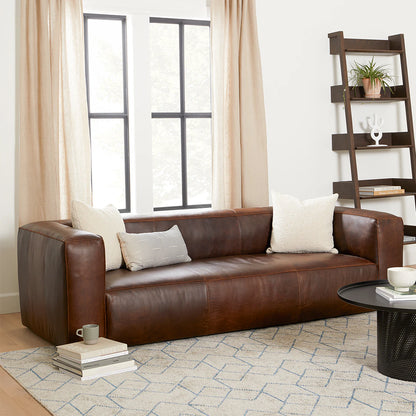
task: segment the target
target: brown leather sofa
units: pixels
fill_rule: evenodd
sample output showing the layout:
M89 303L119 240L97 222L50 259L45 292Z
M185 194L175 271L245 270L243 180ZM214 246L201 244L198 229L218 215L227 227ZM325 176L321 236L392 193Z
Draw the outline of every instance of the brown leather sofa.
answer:
M180 227L192 262L132 272L124 268L106 272L102 237L72 228L69 221L48 221L29 224L20 228L18 238L18 265L22 323L34 332L55 345L79 340L75 335L76 329L87 323L99 323L101 335L133 345L224 332L292 323L356 313L364 310L343 302L337 296L337 289L346 284L366 280L385 279L387 267L402 265L403 224L401 218L385 213L336 207L334 217L334 243L340 254L320 253L296 254L265 254L271 234L272 208L265 208L172 213L168 212L153 217L125 216L126 232L136 233L166 230L176 223Z

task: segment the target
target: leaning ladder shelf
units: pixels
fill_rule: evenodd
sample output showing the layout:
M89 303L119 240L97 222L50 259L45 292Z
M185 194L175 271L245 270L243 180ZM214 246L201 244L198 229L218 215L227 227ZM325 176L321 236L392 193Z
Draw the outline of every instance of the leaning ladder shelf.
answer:
M331 87L331 103L344 103L347 134L332 134L332 150L337 151L348 151L349 155L351 174L351 181L333 182L333 191L339 194L340 199L353 199L355 207L361 208L361 200L414 196L416 206L416 159L413 124L406 57L404 38L403 34L389 36L387 40L353 39L345 39L342 30L328 35L330 42L330 55L339 55L342 84ZM402 85L396 86L381 92L381 97L376 99L365 98L363 87L353 88L348 84L348 74L346 54L362 54L371 56L378 55L399 55L402 75ZM404 102L407 126L407 132L391 132L383 133L381 143L385 145L380 148L367 146L373 142L369 133L354 133L352 117L352 106L353 102L365 102L369 103L382 102ZM358 179L356 151L376 151L403 148L409 150L412 178L405 178ZM373 185L398 185L405 189L405 194L376 196L360 196L358 187ZM404 225L404 232L405 236L403 244L416 244L416 225Z

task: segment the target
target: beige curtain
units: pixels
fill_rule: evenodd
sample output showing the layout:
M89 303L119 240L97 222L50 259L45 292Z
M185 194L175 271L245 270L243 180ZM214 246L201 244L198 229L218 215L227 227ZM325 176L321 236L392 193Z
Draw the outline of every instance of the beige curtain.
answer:
M83 17L82 0L21 0L20 76L19 81L20 95L19 204L19 223L24 224L32 221L63 218L68 218L71 200L76 199L91 203L91 164L84 64Z
M237 208L269 205L268 188L267 145L264 103L261 65L257 34L255 0L211 0L212 93L213 99L213 208Z

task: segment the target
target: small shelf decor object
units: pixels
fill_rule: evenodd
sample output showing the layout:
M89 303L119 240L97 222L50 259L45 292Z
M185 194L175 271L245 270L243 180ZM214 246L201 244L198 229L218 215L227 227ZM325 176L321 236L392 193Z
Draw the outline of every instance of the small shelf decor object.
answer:
M375 144L367 145L370 147L387 146L387 144L380 144L380 140L381 140L383 136L383 132L381 130L382 124L383 126L384 121L382 117L378 117L375 113L372 120L369 116L367 119L368 124L371 129L370 133L371 137L375 142Z
M330 55L339 55L341 75L341 85L331 85L331 102L344 104L346 127L346 133L332 134L332 150L337 151L348 151L351 171L351 180L333 182L333 193L339 193L339 199L353 199L355 208L361 208L361 200L412 196L416 206L416 158L413 123L408 74L405 45L403 34L392 35L385 39L345 39L342 31L328 33L330 45ZM381 151L400 148L408 149L411 169L411 178L393 178L359 179L356 156L356 151ZM381 120L375 116L371 122L374 126L369 133L355 133L353 123L352 108L355 103L369 103L379 105L387 102L403 102L406 119L406 131L381 132ZM385 65L378 65L375 56L399 56L400 62L402 85L391 85L393 77ZM404 225L404 244L416 244L416 225ZM348 71L346 55L358 55L368 56L368 64L355 63ZM363 78L370 78L370 86L377 83L376 79L380 80L381 92L364 92ZM379 190L366 192L361 188L369 186L400 186L400 190Z
M365 98L375 99L381 97L380 89L386 90L386 88L391 89L389 82L393 82L393 78L390 74L386 65L377 65L373 56L371 60L366 64L362 64L355 61L352 68L350 70L350 79L354 87L363 86L365 94Z

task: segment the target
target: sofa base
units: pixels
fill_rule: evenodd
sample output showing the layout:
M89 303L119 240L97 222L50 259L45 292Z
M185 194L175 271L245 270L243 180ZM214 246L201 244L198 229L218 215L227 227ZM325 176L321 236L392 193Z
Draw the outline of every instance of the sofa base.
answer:
M108 273L106 297L107 317L107 337L134 345L255 328L267 327L361 312L362 308L353 307L338 299L337 290L343 285L364 280L373 280L377 278L377 269L374 263L354 256L323 253L287 254L231 256L223 258L206 259L178 265L132 272L122 269ZM237 266L244 262L244 269Z

